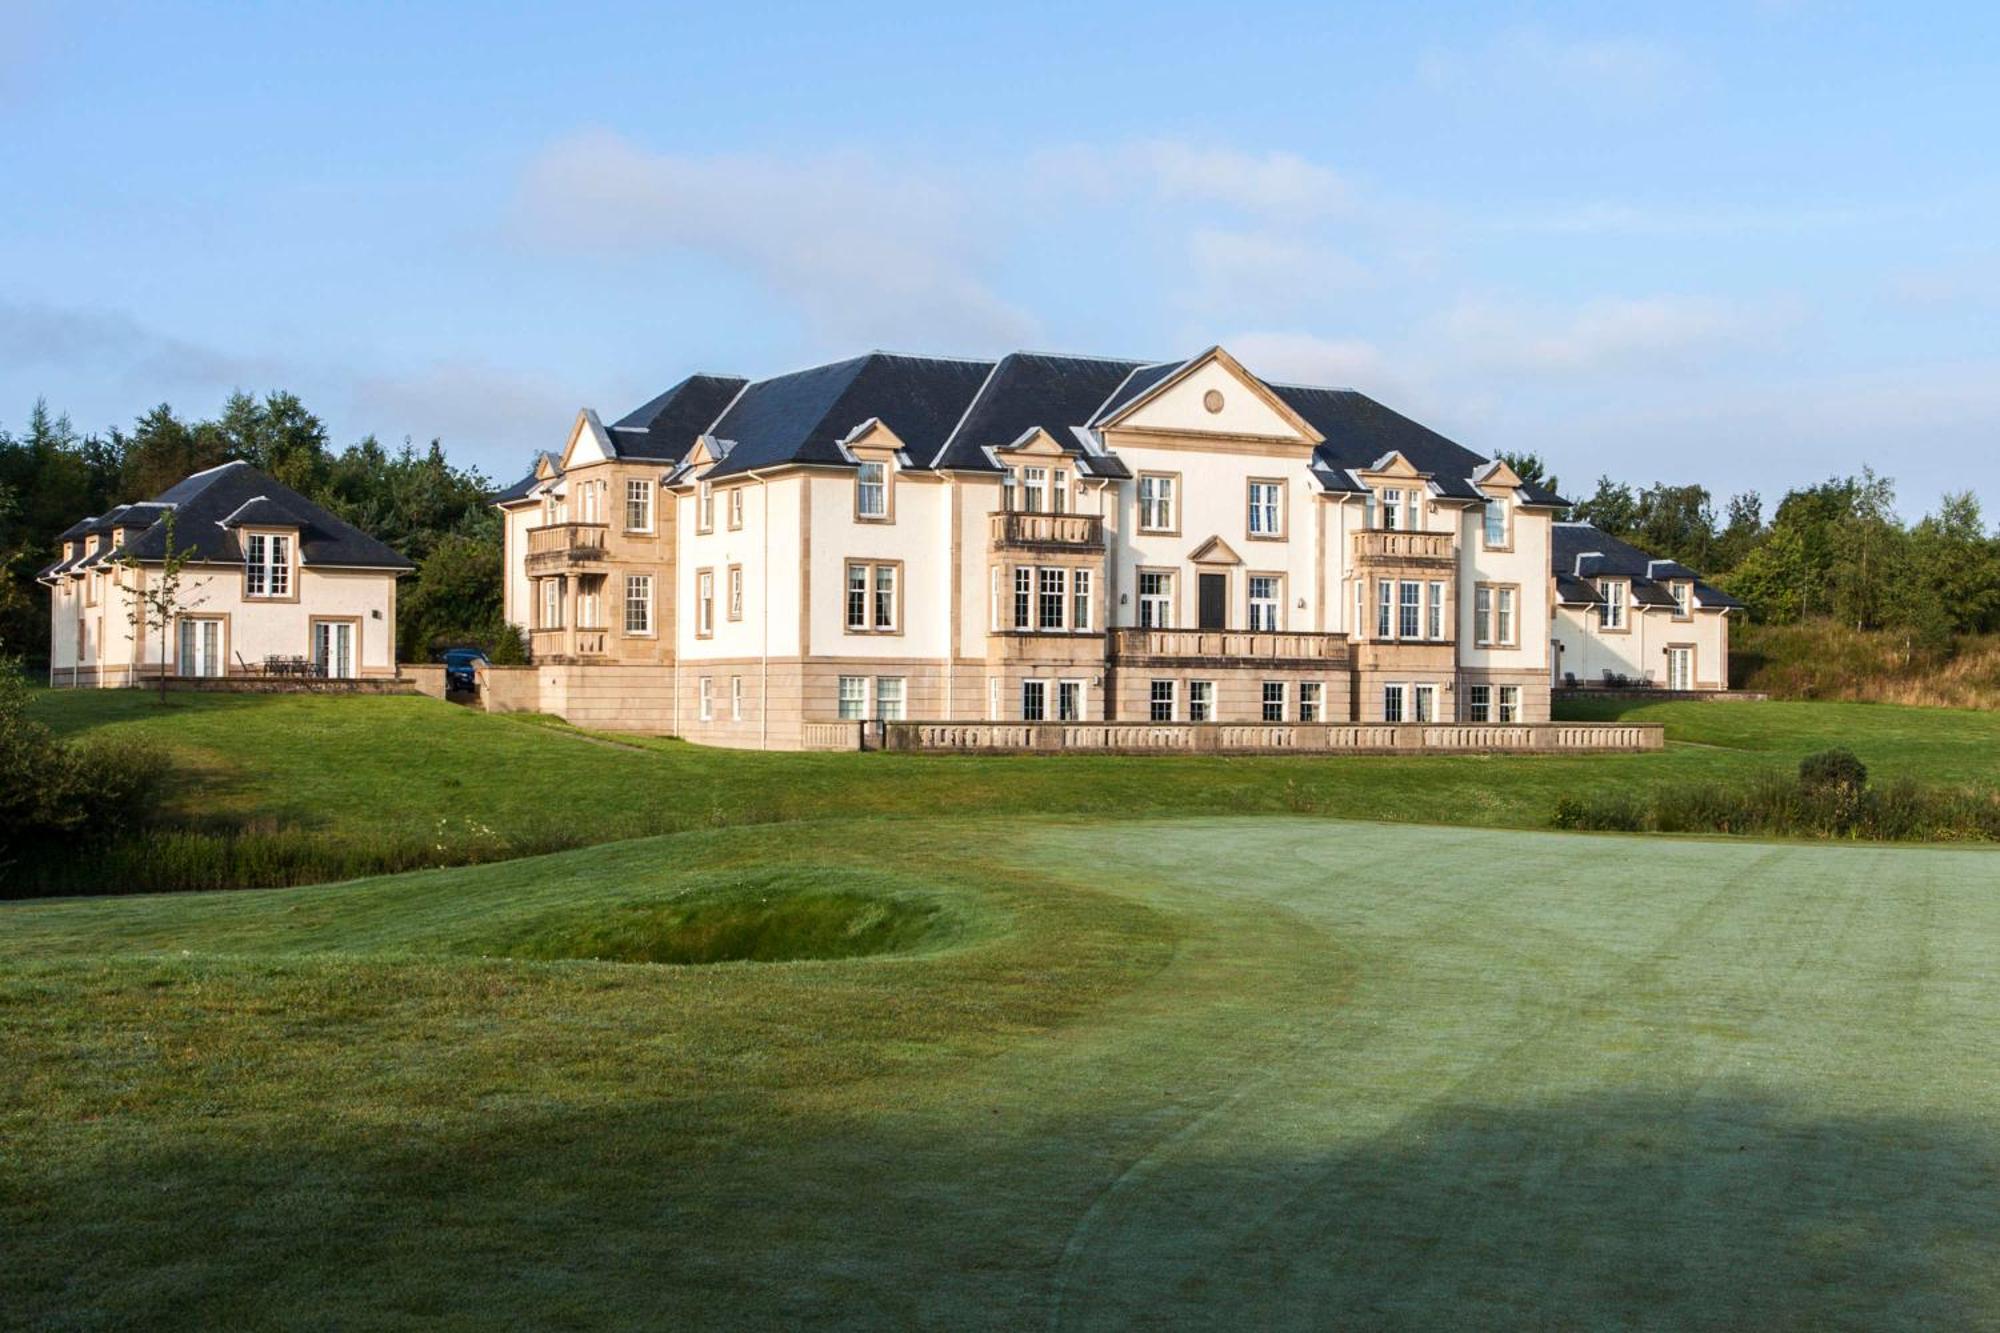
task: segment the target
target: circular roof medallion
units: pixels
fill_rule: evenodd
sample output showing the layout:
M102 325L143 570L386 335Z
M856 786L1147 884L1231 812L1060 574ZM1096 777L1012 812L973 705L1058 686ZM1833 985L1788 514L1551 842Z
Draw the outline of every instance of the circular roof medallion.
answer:
M1224 398L1221 392L1215 389L1210 389L1205 394L1202 401L1205 408L1210 414L1219 414L1224 406Z

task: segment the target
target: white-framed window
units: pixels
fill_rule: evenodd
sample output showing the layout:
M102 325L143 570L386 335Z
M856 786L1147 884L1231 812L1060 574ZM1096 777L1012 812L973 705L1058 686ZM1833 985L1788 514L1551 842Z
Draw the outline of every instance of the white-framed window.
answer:
M1598 587L1604 600L1599 609L1600 626L1613 631L1626 629L1629 586L1624 580L1608 579L1599 582Z
M885 721L902 721L905 717L906 678L898 676L875 677L876 718Z
M1499 687L1499 722L1508 724L1517 723L1521 720L1521 687L1517 685L1504 685Z
M1139 514L1139 527L1141 531L1172 531L1175 526L1175 480L1170 476L1142 473L1138 480Z
M1250 575L1247 579L1249 614L1249 626L1252 631L1276 631L1279 627L1279 578L1274 575Z
M563 607L562 580L558 578L541 579L541 616L540 627L546 629L558 629L562 627Z
M1065 626L1067 594L1067 570L1061 567L1043 567L1038 571L1039 587L1037 624L1039 629L1046 631L1062 630Z
M1383 700L1383 720L1388 723L1402 723L1405 719L1405 703L1407 686L1397 683L1384 685Z
M837 716L842 720L861 720L867 716L868 685L866 676L839 676L837 688Z
M1024 680L1022 684L1021 703L1021 717L1023 721L1037 722L1047 720L1047 692L1048 682L1044 680Z
M1052 512L1060 514L1069 512L1069 473L1067 468L1058 467L1051 469Z
M743 570L740 565L731 565L727 572L727 618L732 621L740 621L743 615L744 591L744 581Z
M1093 589L1092 570L1077 569L1071 572L1071 629L1081 633L1090 631L1093 624L1092 605Z
M1082 720L1084 683L1079 680L1062 680L1057 682L1056 707L1056 717L1059 722L1074 722Z
M1508 522L1507 505L1504 498L1493 497L1488 499L1484 507L1483 542L1486 549L1505 549L1508 544Z
M708 676L698 677L698 721L708 722L713 720L713 678Z
M1145 628L1171 628L1173 624L1173 576L1170 572L1152 571L1141 571L1138 577L1139 587L1139 625Z
M651 574L628 574L625 579L624 598L624 615L625 633L629 635L645 635L653 632L653 583Z
M1033 626L1033 604L1035 569L1030 566L1017 566L1014 571L1013 625L1016 630L1030 630Z
M1494 643L1504 646L1512 646L1516 643L1515 622L1515 606L1516 590L1510 587L1495 588L1494 617Z
M1492 686L1483 684L1468 685L1467 698L1467 720L1474 723L1487 723L1492 721Z
M728 526L732 529L739 529L743 527L746 487L738 486L730 489L728 493Z
M886 519L888 515L888 498L887 465L882 461L862 462L858 468L856 482L856 512L858 517L868 520Z
M713 531L715 514L713 485L705 479L697 484L697 528L700 533Z
M1248 482L1248 534L1257 537L1278 537L1282 535L1282 484L1274 481L1253 481Z
M243 542L246 575L245 596L279 598L289 596L290 570L290 536L283 534L250 533L245 535Z
M1398 638L1414 640L1421 637L1422 619L1422 584L1416 581L1407 580L1400 583L1399 596Z
M1298 720L1303 723L1314 723L1320 721L1323 697L1323 684L1319 682L1302 682L1299 686Z
M1492 644L1493 589L1486 586L1480 586L1475 591L1475 642L1480 646Z
M1197 680L1189 682L1188 700L1189 704L1189 721L1194 722L1208 722L1214 720L1215 685L1213 681Z
M1393 638L1393 610L1394 584L1392 580L1383 579L1377 581L1377 593L1376 638L1386 640Z
M1023 484L1024 510L1031 513L1044 513L1048 492L1048 469L1044 467L1026 467L1022 470Z
M714 634L715 620L714 608L715 590L714 571L705 569L697 572L697 620L696 631L698 637L710 637Z
M1382 530L1399 530L1403 525L1402 511L1403 499L1403 491L1396 488L1385 488L1381 493L1379 511Z
M653 485L651 481L640 479L626 479L625 526L628 531L639 532L651 532L653 528Z
M997 677L987 677L987 692L988 696L987 711L988 721L1000 721L1000 707L1001 679Z
M1428 591L1426 637L1432 640L1441 640L1445 638L1445 623L1446 584L1441 581L1429 582Z
M1671 582L1670 587L1675 606L1674 619L1685 620L1692 616L1692 595L1691 584L1683 579Z
M214 677L224 675L226 667L222 654L222 635L223 623L220 619L183 617L178 621L178 651L175 668L180 676Z
M1267 681L1262 683L1261 717L1264 722L1281 722L1285 721L1287 688L1284 681Z
M1002 509L1007 512L1018 512L1018 490L1015 468L1003 467L1001 471L1002 499Z
M1154 679L1150 682L1149 701L1149 720L1155 722L1172 722L1176 717L1176 707L1177 681Z
M897 588L898 566L886 563L849 562L846 567L845 598L845 627L848 633L893 633L897 627Z
M739 676L731 676L731 720L739 722L743 720L743 678Z
M1413 714L1412 721L1420 723L1427 723L1436 721L1436 707L1437 685L1429 683L1421 683L1413 686L1412 693Z

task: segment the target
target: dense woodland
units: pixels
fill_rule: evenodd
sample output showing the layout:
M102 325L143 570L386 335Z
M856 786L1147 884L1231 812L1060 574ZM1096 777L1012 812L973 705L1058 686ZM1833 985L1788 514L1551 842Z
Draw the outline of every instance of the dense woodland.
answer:
M324 424L291 393L275 392L260 400L237 392L213 419L185 420L164 404L142 415L129 427L86 436L38 401L21 430L0 430L0 649L34 663L47 660L49 597L33 574L56 556L55 536L80 518L153 496L193 472L233 460L246 461L403 553L418 569L399 586L397 646L405 660L429 660L443 645L472 644L487 647L497 661L521 661L520 639L501 617L501 538L497 513L485 502L493 484L477 470L452 467L436 440L423 452L408 444L389 450L371 436L335 452Z
M492 482L475 470L454 468L434 441L427 450L383 448L372 436L336 452L321 421L294 395L277 391L259 400L238 392L213 419L185 420L163 403L124 428L86 436L38 402L21 430L0 433L0 645L34 662L47 654L47 592L33 582L33 572L54 557L54 536L81 516L151 496L192 472L233 459L245 460L403 552L419 567L399 596L398 641L406 659L428 659L444 644L487 645L498 660L518 660L519 642L500 615L501 555L498 515L484 502ZM1658 555L1681 560L1746 602L1752 620L1772 625L1829 622L1857 632L1881 632L1903 646L1905 656L1948 657L1958 637L2000 632L2000 545L1971 490L1945 496L1934 512L1908 523L1898 515L1892 481L1865 468L1859 477L1837 477L1789 491L1768 511L1757 492L1734 495L1721 505L1699 484L1634 485L1604 477L1576 499L1575 515ZM1561 490L1535 455L1508 455L1517 472Z

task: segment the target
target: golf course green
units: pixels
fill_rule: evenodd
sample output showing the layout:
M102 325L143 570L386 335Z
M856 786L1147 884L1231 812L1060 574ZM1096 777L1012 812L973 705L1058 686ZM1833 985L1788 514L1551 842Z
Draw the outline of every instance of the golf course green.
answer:
M0 1324L46 1327L1338 1327L1923 1328L2000 1324L2000 855L1974 850L1653 839L1266 816L1145 821L1016 815L989 819L872 816L681 832L532 858L307 888L0 904ZM592 962L685 943L687 922L792 961Z

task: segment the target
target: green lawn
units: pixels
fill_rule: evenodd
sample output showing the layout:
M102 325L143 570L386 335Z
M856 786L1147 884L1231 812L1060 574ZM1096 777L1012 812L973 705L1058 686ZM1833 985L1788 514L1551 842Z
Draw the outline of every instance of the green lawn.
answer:
M2000 1326L2000 1042L2000 858L1990 851L1621 838L1274 817L1169 821L925 816L932 784L903 785L904 816L703 830L532 859L306 889L0 904L0 1323L68 1328L781 1326L1914 1328ZM832 962L659 966L509 958L719 896L780 905L794 892L889 899L935 924L892 954ZM955 762L842 759L862 810L887 802L892 777L930 774L948 796L969 783ZM655 759L670 770L740 782L738 760L676 751ZM517 729L523 754L557 743L616 770L632 753ZM1691 747L1653 761L1685 772L1741 759ZM1015 765L1027 783L1079 783L1055 760ZM1535 763L1454 766L1540 779ZM1339 792L1397 766L1354 763ZM1753 715L1708 705L1701 726Z

